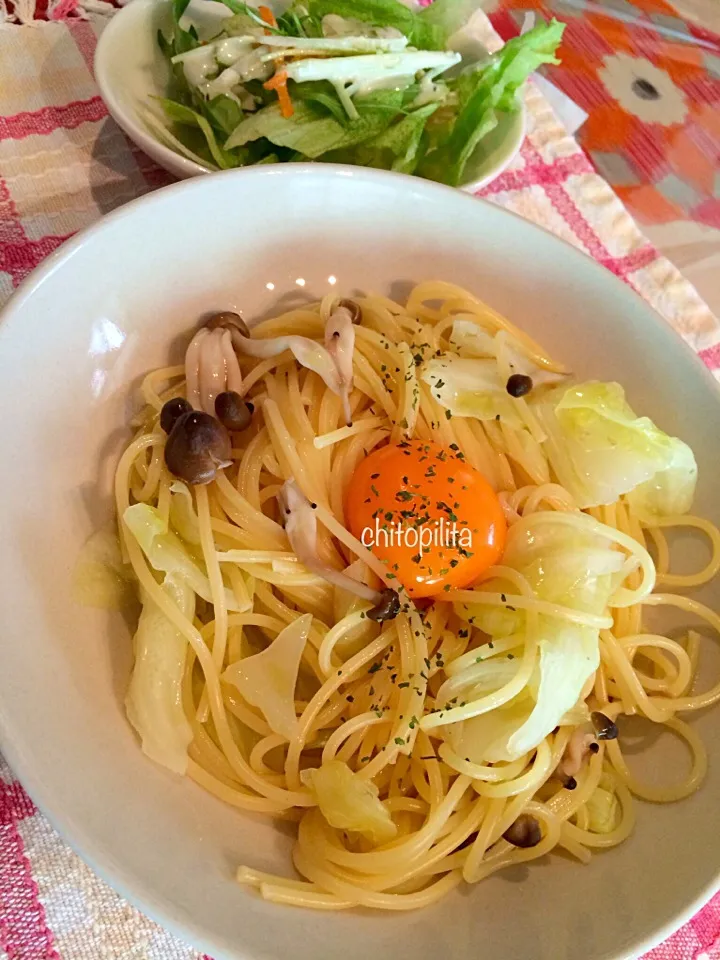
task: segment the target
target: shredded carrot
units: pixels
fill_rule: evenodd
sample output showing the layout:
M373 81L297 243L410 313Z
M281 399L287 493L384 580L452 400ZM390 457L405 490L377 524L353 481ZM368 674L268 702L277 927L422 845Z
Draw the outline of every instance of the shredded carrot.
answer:
M284 118L289 118L293 115L294 110L290 96L287 87L288 76L286 70L278 70L272 78L264 84L264 88L268 90L276 90L280 105L281 113Z
M277 28L277 21L272 11L269 7L263 5L258 7L258 12L262 20L270 26L270 27ZM266 34L270 32L265 30Z

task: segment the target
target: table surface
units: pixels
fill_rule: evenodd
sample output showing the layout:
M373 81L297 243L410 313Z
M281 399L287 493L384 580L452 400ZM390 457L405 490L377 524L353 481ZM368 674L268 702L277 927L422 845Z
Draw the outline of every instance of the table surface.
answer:
M171 178L134 147L108 117L92 77L92 59L97 36L105 21L101 15L79 20L79 0L50 0L50 14L57 22L0 25L0 306L31 270L68 237L126 201L168 183ZM57 836L0 757L0 960L88 960L135 957L145 960L189 960L199 955L151 922L106 886ZM636 225L582 150L564 131L537 90L530 88L526 94L530 120L528 139L514 165L484 191L485 198L541 224L594 257L640 293L684 337L713 371L720 374L720 325L694 289L639 231ZM720 960L720 901L720 897L649 956L654 960ZM15 0L14 15L32 19L33 0ZM109 6L100 0L86 0L86 8ZM0 0L0 21L9 1Z

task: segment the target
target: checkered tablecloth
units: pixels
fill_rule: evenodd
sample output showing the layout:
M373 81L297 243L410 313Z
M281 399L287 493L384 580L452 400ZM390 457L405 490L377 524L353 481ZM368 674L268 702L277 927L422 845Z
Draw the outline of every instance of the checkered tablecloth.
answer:
M8 0L0 0L0 306L31 270L68 237L126 201L169 182L169 177L129 143L108 117L92 77L92 56L103 18L60 20L77 11L78 0L56 0L49 13L59 20L21 25L7 23ZM189 960L199 955L154 924L115 894L65 845L36 809L11 771L0 759L0 960ZM576 144L564 132L537 91L528 90L530 133L521 154L510 169L482 192L489 200L543 225L586 252L636 289L699 353L710 369L720 369L720 326L688 282L642 236L625 210ZM651 960L720 960L720 901L718 897L689 924L650 954Z

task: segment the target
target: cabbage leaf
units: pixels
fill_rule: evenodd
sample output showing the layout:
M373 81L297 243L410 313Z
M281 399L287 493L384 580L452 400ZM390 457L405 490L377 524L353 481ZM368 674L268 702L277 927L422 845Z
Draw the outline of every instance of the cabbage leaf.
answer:
M697 466L691 449L682 441L664 433L647 417L637 417L625 399L623 388L617 383L593 381L548 392L534 408L549 438L546 444L548 458L559 481L574 497L581 508L614 503L624 494L631 494L630 501L645 512L660 516L685 513L691 508L697 477Z
M572 712L576 712L583 687L599 666L599 629L571 623L544 613L537 618L537 641L540 655L530 682L522 693L507 704L462 722L452 736L455 751L475 762L511 761L533 749ZM524 575L536 598L597 616L603 614L623 575L624 553L616 549L611 540L597 533L546 520L548 513L531 515L510 527L503 564ZM508 605L500 609L471 603L456 605L456 613L496 639L514 636L520 645L528 642L529 621L522 610L512 610L512 589L500 580L485 581L477 590L495 593L508 590ZM512 678L493 667L494 657L472 666L462 698L469 701L499 689ZM452 680L462 681L462 674Z
M234 685L247 702L260 709L272 731L288 739L294 735L297 724L294 702L296 685L302 656L309 633L312 620L312 614L304 614L283 629L266 649L252 656L244 658L228 667L223 676L225 681Z
M184 713L182 702L182 682L185 669L187 641L161 610L149 597L145 597L134 640L135 662L125 702L128 718L141 738L143 752L153 760L176 773L185 774L187 767L187 748L192 739L191 726ZM195 609L195 593L182 576L168 572L161 587L187 620L193 621Z
M331 760L320 767L304 771L303 779L312 789L316 796L321 813L330 825L336 828L360 834L375 845L388 842L396 836L397 828L389 813L380 800L378 788L372 781L363 779L355 773L343 761Z
M127 508L124 513L123 520L128 530L135 538L152 567L158 571L183 577L196 594L209 603L213 602L211 587L206 573L193 558L178 535L169 529L168 525L158 510L144 503L138 503ZM225 587L225 600L227 609L232 612L240 612L249 608L247 604L240 608L233 592Z

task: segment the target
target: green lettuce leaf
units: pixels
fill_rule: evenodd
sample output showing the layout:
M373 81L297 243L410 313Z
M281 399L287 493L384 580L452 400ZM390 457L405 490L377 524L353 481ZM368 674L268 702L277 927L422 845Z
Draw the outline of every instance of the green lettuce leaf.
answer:
M322 24L320 18L309 14L305 5L301 2L294 4L281 15L277 17L278 27L284 35L297 37L318 38L323 36Z
M364 146L376 154L373 165L405 173L412 173L416 165L424 131L428 119L438 108L440 104L436 102L425 105L407 114L376 137L368 141Z
M383 90L355 100L360 117L345 124L341 123L313 104L302 100L294 104L294 115L290 118L283 118L278 104L274 103L243 120L224 145L226 151L264 137L276 145L292 149L314 160L331 150L340 149L360 143L382 132L401 109L403 101L403 91Z
M219 95L210 100L203 103L204 113L213 128L225 137L229 136L243 119L243 111L239 104L229 96Z
M346 111L341 102L333 85L327 81L316 81L291 85L293 102L300 100L310 104L314 104L344 127L348 125L350 121Z
M461 29L468 21L475 10L480 9L477 0L435 0L430 5L424 8L416 14L416 31L420 29L426 31L428 40L436 45L431 49L445 49L451 36Z
M213 160L221 169L227 169L241 165L239 156L222 147L218 142L213 127L206 117L192 108L172 100L164 98L157 98L169 119L176 123L197 128L202 132Z
M306 5L310 15L321 20L324 15L332 14L346 18L358 20L380 27L393 27L410 38L415 25L416 17L413 11L398 0L308 0Z
M456 82L456 89L460 102L460 109L447 142L427 157L427 162L420 170L422 175L454 185L461 184L466 163L481 140L499 123L499 112L510 112L517 108L518 94L528 76L542 64L556 62L555 53L563 34L565 25L553 19L550 23L540 23L526 34L513 38L475 70L461 75Z

